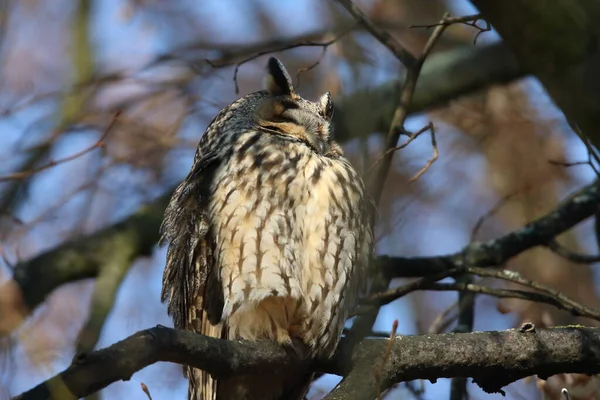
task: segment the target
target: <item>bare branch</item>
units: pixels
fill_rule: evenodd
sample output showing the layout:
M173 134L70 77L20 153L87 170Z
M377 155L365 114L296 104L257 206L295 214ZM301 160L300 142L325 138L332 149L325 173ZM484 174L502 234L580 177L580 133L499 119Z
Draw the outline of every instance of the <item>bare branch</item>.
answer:
M523 188L523 189L507 194L497 201L495 205L483 215L479 217L471 232L471 242L475 241L478 234L485 220L489 218L498 212L506 203L517 195L522 193L529 188L527 187Z
M435 291L455 291L488 295L500 298L513 298L552 305L560 309L564 309L573 315L591 318L596 320L600 320L600 311L582 305L562 295L562 299L559 299L552 295L545 293L512 289L499 289L475 284L458 282L452 283L444 283L436 282L427 284L422 286L422 290Z
M555 357L558 353L565 355L564 351L568 352L577 359L581 357L590 357L588 366L595 369L600 367L593 364L593 359L600 356L589 354L593 349L575 343L579 340L594 342L594 336L600 332L594 328L566 328L562 329L538 330L533 329L523 332L512 330L497 332L481 332L460 334L424 335L407 337L403 336L395 339L391 357L386 365L382 379L382 391L395 383L419 379L429 379L434 381L439 378L469 377L487 392L500 392L503 386L518 379L535 374L544 379L556 373L564 364ZM369 361L371 346L380 347L379 351L383 352L384 343L388 340L367 340L360 345L355 356L354 368L336 389L326 396L325 400L364 399L372 399L375 383L368 374L373 362ZM542 360L548 356L547 363Z
M239 87L237 78L238 76L239 69L242 65L259 57L272 53L300 47L321 47L322 49L321 57L324 55L328 47L335 43L351 31L351 29L347 29L329 41L319 42L310 41L290 44L289 43L277 48L257 52L237 62L234 71L233 79L235 86L235 93L239 95ZM213 62L206 60L212 67L218 68L227 65L218 65ZM320 63L318 62L307 68L304 70L310 70Z
M436 24L424 25L410 25L410 28L424 28L428 29L442 25L462 24L473 27L478 31L473 40L473 44L476 44L477 40L482 33L486 32L491 31L491 27L490 23L486 21L482 18L480 14L476 14L474 15L470 15L458 17L449 17L442 21ZM486 25L482 27L477 24L478 21L483 21Z
M409 108L412 103L416 87L424 62L433 46L444 30L446 26L439 26L434 31L427 42L420 56L406 65L407 73L391 123L388 130L386 142L386 150L380 164L376 168L373 176L369 183L369 191L375 204L379 204L383 191L384 183L389 173L393 156L393 150L397 145L400 135L406 131L405 122L409 112ZM378 314L378 307L374 306L356 320L352 327L352 339L356 344L363 339L368 332L370 332ZM370 288L372 292L382 291L389 287L390 279L383 274L381 270L376 270ZM357 8L353 13L357 18L365 20L365 16L361 14ZM343 2L350 8L355 7L350 0ZM377 217L371 214L372 221ZM443 18L447 17L446 13Z
M365 27L367 31L373 35L378 40L396 56L407 68L411 68L417 61L417 59L386 31L381 29L374 24L351 0L337 0L353 17Z
M389 277L409 277L426 276L445 273L449 270L466 266L491 267L500 266L513 257L528 249L538 246L544 246L557 236L565 232L586 219L595 215L600 199L600 181L596 181L572 194L565 199L556 209L518 229L499 238L483 242L473 242L466 246L460 251L449 255L429 257L408 257L380 258L379 263Z
M407 66L407 73L405 81L400 92L399 101L393 116L388 131L386 142L386 150L382 159L375 171L374 175L371 181L371 186L370 191L376 204L379 203L383 189L383 186L389 172L393 156L393 150L397 145L400 135L406 131L404 125L409 113L409 108L412 103L415 91L422 67L427 57L434 45L445 29L447 25L439 25L434 31L428 40L420 56ZM443 17L442 21L447 18L447 14Z
M133 258L137 254L148 254L152 249L158 237L158 229L166 203L170 197L169 193L122 222L91 235L66 243L58 248L42 254L29 261L16 266L14 279L22 291L22 297L29 311L41 303L49 293L64 283L97 276L102 266L114 257L115 248L122 246L131 246ZM380 256L377 261L378 267L388 277L420 277L441 274L442 278L449 275L453 269L460 268L467 264L471 266L490 267L501 265L516 255L528 249L548 243L554 238L584 220L595 215L600 198L600 182L595 182L572 195L551 212L530 223L526 226L494 240L472 243L457 253L442 256L426 257L394 257ZM16 327L0 329L6 334ZM4 304L0 300L0 314Z
M381 387L381 378L384 367L390 357L393 346L394 341L396 337L396 333L398 328L398 320L394 320L391 333L390 332L388 344L379 365L376 368L373 374L376 382L376 390L375 394L378 400L382 400L381 395L382 392Z
M409 28L424 28L428 29L436 27L442 25L463 24L481 29L480 27L475 24L480 20L484 20L483 19L480 14L472 14L474 15L469 15L457 17L449 17L439 22L434 24L418 25L410 25Z
M48 163L42 166L18 172L4 176L0 176L0 182L23 179L45 170L49 169L58 165L69 162L81 157L97 148L100 148L104 146L104 141L115 125L120 115L120 112L116 112L114 116L98 141L82 150L70 156L56 160L52 160Z
M498 392L504 386L521 378L535 374L544 379L556 373L579 373L594 374L600 372L600 328L571 328L516 330L456 334L405 336L396 337L391 346L390 354L382 370L381 390L385 390L395 383L419 379L434 379L462 376L470 377L487 392ZM309 360L298 358L294 351L288 351L271 342L229 341L163 327L155 327L135 334L124 340L104 349L76 357L71 366L58 375L15 398L13 400L54 399L52 390L57 387L65 389L81 398L120 380L129 380L134 373L158 361L184 364L203 369L220 378L280 368L309 367ZM390 339L368 339L359 345L355 354L351 355L344 339L331 360L320 360L311 365L312 370L346 376L347 385L338 387L325 398L331 400L371 400L376 389L372 374L373 362L388 350Z
M570 261L577 263L588 264L600 262L600 255L591 255L579 254L572 251L562 246L555 238L546 244L548 248L558 255Z
M101 230L91 235L69 241L58 247L17 265L14 269L14 282L9 282L3 285L18 284L24 304L19 305L20 312L30 312L43 301L56 288L66 283L97 276L104 266L114 261L116 254L124 254L119 260L129 265L137 256L151 253L159 237L158 229L162 220L163 213L172 192L168 191L166 195L161 197L132 215L125 220ZM7 307L14 308L9 298L5 303L0 295L0 315L12 313L3 308ZM5 321L0 318L0 336L11 332L16 326L4 326ZM0 284L0 293L5 289Z
M469 273L484 277L496 278L518 284L535 290L535 292L529 292L533 301L538 301L553 305L558 308L563 309L577 316L585 316L600 321L600 310L586 306L575 301L566 296L559 291L543 284L524 278L517 271L503 270L487 269L476 267L469 267L465 269ZM539 297L540 294L546 298Z
M419 171L411 178L410 177L409 184L417 180L432 166L434 162L438 159L439 155L435 133L435 129L434 125L430 122L428 126L430 134L432 150L433 150L433 155Z

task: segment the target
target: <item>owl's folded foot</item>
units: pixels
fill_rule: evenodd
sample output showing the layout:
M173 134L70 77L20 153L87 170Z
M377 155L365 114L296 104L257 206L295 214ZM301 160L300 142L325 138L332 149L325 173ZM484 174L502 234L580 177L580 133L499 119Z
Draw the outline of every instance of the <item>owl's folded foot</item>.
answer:
M305 360L310 354L310 350L306 344L299 339L293 339L287 344L282 344L288 353L292 353L300 360Z
M276 342L285 347L286 346L292 345L292 340L289 334L288 330L281 327L277 327L276 332Z

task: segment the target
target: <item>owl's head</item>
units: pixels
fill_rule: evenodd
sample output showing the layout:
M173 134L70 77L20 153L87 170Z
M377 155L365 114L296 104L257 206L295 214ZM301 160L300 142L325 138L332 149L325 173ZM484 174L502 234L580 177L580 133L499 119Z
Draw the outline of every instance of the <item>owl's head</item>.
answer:
M311 102L299 96L296 92L290 76L283 65L278 59L271 57L267 64L267 73L265 79L265 91L267 95L256 109L256 121L263 130L273 134L291 136L301 141L319 154L326 156L334 156L341 155L341 149L333 139L333 130L332 119L334 110L330 92L323 94L317 102Z

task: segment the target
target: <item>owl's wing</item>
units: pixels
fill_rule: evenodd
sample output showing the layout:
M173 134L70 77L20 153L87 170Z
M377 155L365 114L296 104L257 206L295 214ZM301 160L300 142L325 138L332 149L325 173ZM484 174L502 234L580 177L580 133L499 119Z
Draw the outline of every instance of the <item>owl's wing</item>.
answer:
M215 172L220 164L219 154L216 150L202 152L202 142L193 166L187 177L176 189L166 209L161 229L161 238L159 244L168 243L167 258L163 276L162 301L167 301L169 314L173 317L175 328L200 332L209 327L203 327L207 319L213 324L217 324L220 319L223 306L223 294L213 256L215 244L209 229L210 223L209 206L211 187Z

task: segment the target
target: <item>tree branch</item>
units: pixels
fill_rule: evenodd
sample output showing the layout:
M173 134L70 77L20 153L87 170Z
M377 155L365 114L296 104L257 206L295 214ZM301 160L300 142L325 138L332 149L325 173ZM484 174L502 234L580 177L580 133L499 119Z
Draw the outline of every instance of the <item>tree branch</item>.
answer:
M39 305L50 292L64 283L97 276L100 268L114 258L115 251L122 246L132 249L129 256L131 261L139 254L149 254L156 242L163 211L169 196L165 195L124 221L89 236L69 242L16 267L14 279L20 288L29 311ZM388 277L420 277L446 273L451 269L460 268L466 265L484 267L501 265L516 255L530 248L546 244L555 237L596 213L600 199L600 182L596 182L583 188L562 202L556 209L521 228L502 237L489 241L472 243L459 252L443 256L423 257L393 257L381 256L378 260L379 266ZM0 333L8 333L11 329L1 328Z
M470 377L487 393L502 392L501 388L519 379L536 374L544 380L562 370L579 373L592 374L596 371L600 370L600 366L595 364L600 357L600 330L596 328L568 328L536 330L535 328L523 332L514 329L505 331L399 337L394 342L392 353L383 371L382 389L388 388L398 382L419 379L427 379L434 381L439 378ZM373 357L381 357L384 353L386 340L367 340L360 346L355 359L356 368L323 400L364 399L372 399L375 394L374 380L372 379ZM370 363L357 361L371 359Z
M435 43L442 34L446 27L442 25L435 28L419 56L404 60L406 69L406 78L400 91L396 105L388 131L386 142L386 150L381 157L381 163L375 163L372 174L367 181L368 190L375 205L379 204L382 196L384 184L388 175L394 153L392 149L396 148L401 134L406 132L405 123L409 113L409 107L412 103L423 65ZM375 306L365 313L360 315L353 324L350 336L355 344L360 341L370 332L380 310ZM379 270L375 270L370 289L377 292L384 290L389 287L390 279ZM349 0L339 0L358 21L368 27L373 25L368 18ZM369 29L374 36L388 47L398 43L384 31ZM376 219L375 208L372 208L370 217L373 224ZM433 126L431 127L432 140L435 146ZM398 48L391 47L392 52ZM443 21L448 16L444 14Z
M408 68L412 67L417 62L417 58L406 49L392 36L386 31L376 26L351 0L337 0L337 2L343 6L353 17L356 20L362 24L368 32L372 35L387 48Z
M563 246L555 239L551 240L546 246L556 254L568 260L576 263L587 264L597 263L600 262L600 255L593 255L579 254L570 250Z
M140 255L151 254L159 236L159 228L166 205L170 197L170 190L167 195L162 196L149 205L143 207L125 220L88 236L74 239L50 251L41 254L15 267L12 284L17 283L24 303L19 311L29 313L37 306L54 290L64 284L83 279L97 277L103 267L112 263L118 258L119 263L126 263L125 269ZM11 300L0 297L0 316L11 313L5 307L12 307ZM17 326L4 326L0 324L0 336L9 333ZM0 318L0 323L4 324L9 319ZM0 293L4 288L0 284ZM27 315L21 315L21 320ZM18 319L10 318L14 322ZM3 303L7 300L9 304Z
M496 43L491 45L474 48L470 46L431 54L423 66L415 91L414 98L408 108L409 114L417 113L440 106L453 99L475 92L491 85L507 83L525 76L527 71L521 67L507 45L503 43ZM334 119L337 140L343 142L371 132L387 132L400 94L401 86L398 81L393 81L380 86L375 90L357 91L337 101ZM369 119L363 117L365 108L369 110Z
M549 243L553 238L570 229L587 218L592 217L597 212L600 201L600 181L596 181L572 194L551 212L529 223L523 227L499 238L483 242L475 242L471 243L458 252L444 256L424 257L382 257L380 261L381 268L391 277L407 277L426 276L446 273L450 270L467 266L486 267L500 266L513 257L528 249Z
M470 0L481 12L483 17L490 22L514 52L519 62L539 79L549 94L573 125L578 126L591 141L597 149L600 145L600 95L597 71L600 64L600 30L596 22L600 17L600 1L542 0L515 0L511 1L497 0Z
M556 373L577 373L594 374L600 372L600 328L567 327L541 330L536 329L437 335L399 336L395 338L389 356L380 371L382 391L396 383L419 379L434 379L464 376L470 377L487 392L500 392L502 387L521 378L535 374L544 379ZM203 369L220 378L282 368L308 368L310 360L299 358L294 351L288 351L271 342L229 341L159 326L139 332L107 348L76 357L69 368L49 380L18 396L14 400L68 399L63 390L68 390L79 398L99 390L116 381L130 379L133 374L147 366L160 361L184 364ZM312 370L348 376L326 399L330 400L353 399L373 399L376 394L375 382L373 378L374 368L389 348L389 339L369 339L358 345L355 355L351 355L344 339L331 360L318 360L310 366Z

